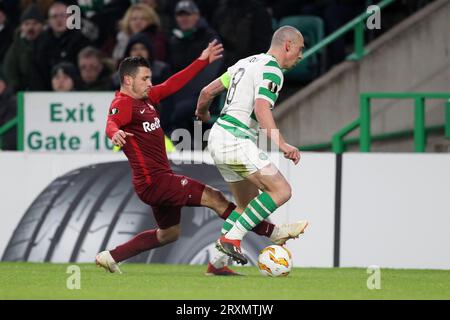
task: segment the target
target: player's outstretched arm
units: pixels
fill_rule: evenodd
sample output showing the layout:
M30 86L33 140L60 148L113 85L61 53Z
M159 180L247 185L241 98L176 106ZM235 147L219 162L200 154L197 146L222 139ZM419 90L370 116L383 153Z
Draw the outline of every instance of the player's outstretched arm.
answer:
M266 99L256 98L254 108L255 115L258 121L260 126L264 131L267 136L275 143L284 154L284 157L291 160L296 164L300 161L300 154L299 149L287 143L277 127L271 111L271 105Z
M220 78L218 78L202 89L199 96L195 113L196 117L200 120L204 122L209 121L210 117L209 107L216 96L222 93L226 88Z
M173 94L181 89L210 63L222 58L223 45L216 40L213 40L196 60L188 66L171 77L161 84L151 88L149 94L153 101L157 103L161 100Z
M222 52L223 54L223 47L222 43L219 43L217 39L214 39L213 41L208 44L207 48L205 48L199 58L201 60L208 60L209 64L223 57Z

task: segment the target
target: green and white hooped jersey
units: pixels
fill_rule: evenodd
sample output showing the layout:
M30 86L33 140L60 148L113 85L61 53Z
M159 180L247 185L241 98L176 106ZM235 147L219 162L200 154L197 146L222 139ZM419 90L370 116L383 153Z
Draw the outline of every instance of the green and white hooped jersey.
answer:
M254 111L254 103L257 98L261 98L267 100L273 108L283 84L283 73L275 58L267 54L259 54L242 59L228 69L220 78L223 84L228 90L224 106L220 117L216 123L237 137L246 138L256 141L259 127Z

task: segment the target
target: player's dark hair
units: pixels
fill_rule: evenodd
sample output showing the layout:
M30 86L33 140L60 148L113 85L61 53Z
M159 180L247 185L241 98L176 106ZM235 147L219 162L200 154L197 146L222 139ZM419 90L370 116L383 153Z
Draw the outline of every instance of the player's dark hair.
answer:
M145 58L138 56L136 57L128 57L126 58L120 63L119 68L120 83L122 84L124 79L124 76L127 75L134 77L136 76L139 67L143 67L150 68L150 66L149 62Z

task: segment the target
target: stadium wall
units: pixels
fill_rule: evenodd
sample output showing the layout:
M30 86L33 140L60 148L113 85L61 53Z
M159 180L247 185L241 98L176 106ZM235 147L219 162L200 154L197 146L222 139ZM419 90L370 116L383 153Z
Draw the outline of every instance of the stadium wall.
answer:
M366 267L370 265L399 268L435 268L450 269L450 234L447 229L450 224L450 206L446 194L450 188L450 170L448 166L450 155L378 154L344 154L342 160L342 180L336 183L336 155L327 153L310 153L304 152L300 166L296 166L274 154L270 155L293 186L293 198L274 215L273 222L280 223L307 218L311 223L308 232L299 240L287 242L294 255L294 266L333 267L336 256L335 243L340 239L338 265ZM110 153L96 154L29 153L1 152L0 157L0 212L2 219L0 226L0 256L5 257L5 251L14 232L30 205L51 182L70 171L89 165L119 161L125 165L121 170L129 171L123 155ZM197 164L192 164L193 172L203 172L211 161L207 154L188 154L187 158L196 160ZM340 232L335 233L336 188L341 188ZM173 257L174 248L180 247L185 239L168 246L172 251L172 258L164 260L168 263L197 263L199 258L188 260L178 260ZM193 237L206 228L201 216L195 221ZM92 262L88 253L77 255L77 262ZM48 230L58 230L58 222L63 218L57 218L53 224L48 226ZM172 162L181 163L180 155L172 154ZM181 220L184 228L192 228L190 221ZM122 234L120 240L124 241L133 234ZM45 236L52 242L53 233L48 231ZM30 255L37 261L43 261L41 257ZM88 235L85 239L95 241L95 232L90 239ZM256 243L255 247L261 249L264 243ZM217 223L217 232L219 232L220 221L214 218ZM147 258L140 262L155 261ZM56 244L54 250L58 254L58 248ZM60 259L50 261L65 262ZM183 219L192 214L188 212ZM223 188L223 183L216 187ZM110 242L109 246L118 244ZM36 242L43 241L38 237Z
M332 135L359 116L359 93L364 92L448 92L450 88L450 33L443 30L450 30L450 0L439 0L431 3L375 40L367 46L368 54L360 61L347 61L340 64L318 79L286 100L275 109L274 114L279 125L287 140L296 145L306 145L331 141ZM414 101L405 100L375 100L372 109L372 134L385 133L413 128ZM426 116L426 126L444 124L444 100L427 101ZM411 145L402 143L392 150L408 152L412 150ZM381 26L383 29L383 14L381 14Z

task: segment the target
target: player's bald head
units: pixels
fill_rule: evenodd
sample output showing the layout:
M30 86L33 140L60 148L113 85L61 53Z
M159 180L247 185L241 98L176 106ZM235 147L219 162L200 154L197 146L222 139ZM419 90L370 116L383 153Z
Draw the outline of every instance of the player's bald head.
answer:
M286 41L290 41L296 43L298 43L303 37L299 30L291 26L283 26L279 28L278 28L272 36L271 47L279 47L284 45Z

